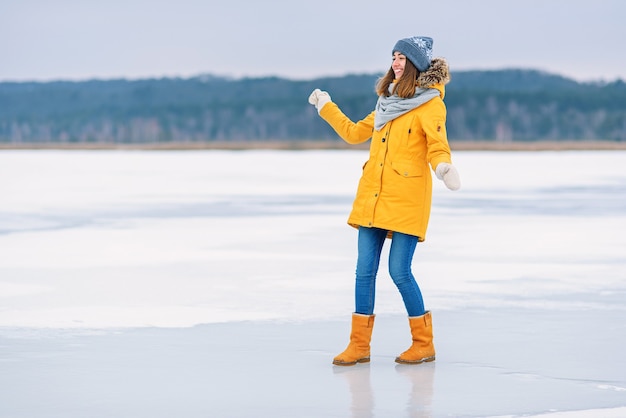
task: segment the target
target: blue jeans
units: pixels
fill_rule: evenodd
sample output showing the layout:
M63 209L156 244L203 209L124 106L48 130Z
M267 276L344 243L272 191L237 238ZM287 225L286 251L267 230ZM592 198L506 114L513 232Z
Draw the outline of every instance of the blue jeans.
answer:
M358 234L358 256L356 272L355 297L356 313L367 315L372 315L374 311L376 279L381 253L388 231L383 229L360 226ZM404 301L408 316L422 316L425 312L422 295L418 285L411 271L411 263L418 240L418 237L397 232L394 231L389 256L389 272Z

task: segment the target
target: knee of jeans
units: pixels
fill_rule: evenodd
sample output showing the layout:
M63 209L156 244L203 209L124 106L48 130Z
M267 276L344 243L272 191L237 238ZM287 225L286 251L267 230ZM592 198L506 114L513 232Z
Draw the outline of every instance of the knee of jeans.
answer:
M393 281L396 285L400 285L406 283L410 283L412 280L412 275L410 271L403 269L393 269L391 267L389 272L391 277Z
M378 265L373 264L375 265L357 265L356 271L356 275L357 279L361 278L368 279L368 280L376 277L378 269Z
M356 276L356 283L359 284L363 285L364 284L368 284L374 282L376 278L376 274L361 274Z
M402 266L391 264L389 266L389 274L394 282L399 283L409 281L413 278L413 274L411 272L411 268L406 266Z

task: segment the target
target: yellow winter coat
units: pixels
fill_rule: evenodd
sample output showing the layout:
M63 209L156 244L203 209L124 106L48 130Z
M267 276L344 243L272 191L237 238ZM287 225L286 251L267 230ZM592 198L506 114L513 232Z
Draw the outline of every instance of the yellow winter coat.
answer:
M388 122L378 131L374 129L375 111L356 123L350 120L335 103L329 102L320 110L320 116L329 123L343 140L351 144L363 143L371 138L369 159L364 166L348 223L356 228L360 226L381 228L389 231L389 238L394 231L417 236L420 242L425 240L431 207L432 181L430 166L434 171L441 162L452 163L446 131L446 108L443 100L445 93L444 85L449 80L447 63L440 57L432 61L441 60L446 65L433 65L419 76L419 86L439 89L439 96Z

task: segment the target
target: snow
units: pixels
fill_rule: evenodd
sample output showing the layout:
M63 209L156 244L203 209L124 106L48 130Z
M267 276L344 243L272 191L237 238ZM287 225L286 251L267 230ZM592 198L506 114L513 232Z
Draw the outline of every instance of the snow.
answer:
M408 368L394 365L393 359L410 341L402 302L382 262L379 275L372 363L344 369L329 364L348 341L357 235L346 223L361 167L367 158L366 151L0 151L0 417L94 416L216 416L229 417L400 416L537 417L557 418L626 416L626 363L620 355L626 339L626 235L626 151L519 152L456 152L453 157L462 179L461 191L451 192L435 179L433 207L427 240L418 246L413 267L433 317L438 358L435 364Z

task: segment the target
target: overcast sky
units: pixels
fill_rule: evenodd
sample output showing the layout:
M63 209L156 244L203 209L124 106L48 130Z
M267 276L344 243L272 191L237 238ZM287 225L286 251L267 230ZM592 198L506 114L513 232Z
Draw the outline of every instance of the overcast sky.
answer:
M626 0L534 0L516 1L494 0L385 1L357 0L85 0L0 0L0 81L47 80L71 80L176 76L187 77L206 73L236 77L276 75L297 80L351 73L383 73L391 64L391 49L398 39L415 35L426 35L434 38L434 55L446 57L452 71L474 69L529 68L542 70L582 80L603 80L626 79Z

